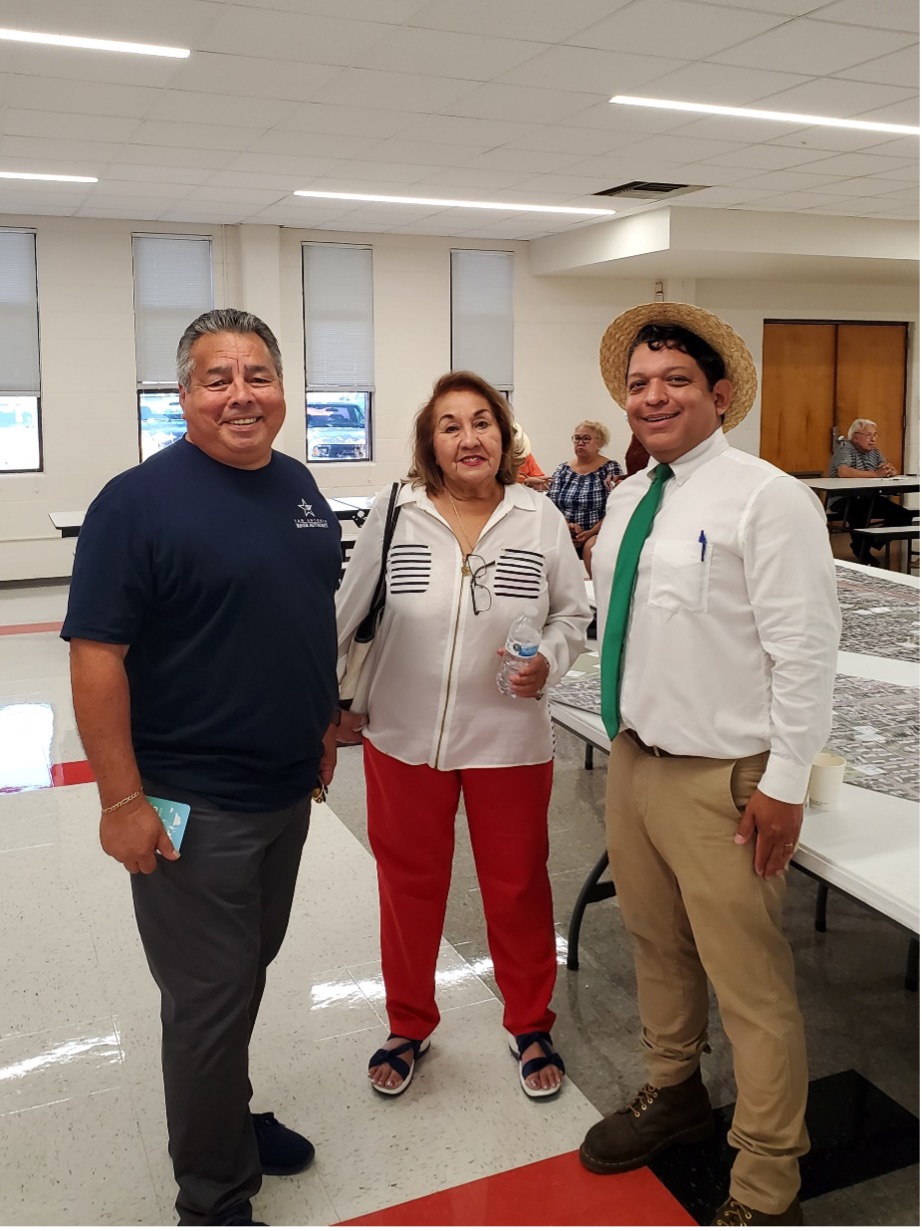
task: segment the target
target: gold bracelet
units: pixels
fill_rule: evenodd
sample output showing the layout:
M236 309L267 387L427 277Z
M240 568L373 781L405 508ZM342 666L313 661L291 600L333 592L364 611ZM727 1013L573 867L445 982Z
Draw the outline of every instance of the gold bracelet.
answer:
M102 815L110 814L119 809L128 803L140 797L143 793L143 788L138 790L114 804L108 807L102 808Z

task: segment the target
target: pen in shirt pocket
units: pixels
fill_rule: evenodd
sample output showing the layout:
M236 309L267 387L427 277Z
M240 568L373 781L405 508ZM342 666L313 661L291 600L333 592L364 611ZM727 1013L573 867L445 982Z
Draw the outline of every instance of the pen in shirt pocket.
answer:
M707 546L707 539L704 531L702 530L699 535L698 541L701 545L701 553L700 557L701 563L705 561Z

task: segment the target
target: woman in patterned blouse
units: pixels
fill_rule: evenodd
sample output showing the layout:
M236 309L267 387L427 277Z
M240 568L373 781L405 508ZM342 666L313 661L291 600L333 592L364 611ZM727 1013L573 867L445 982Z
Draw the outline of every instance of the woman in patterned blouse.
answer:
M559 465L552 476L548 492L550 498L560 510L567 522L576 551L586 565L587 572L591 577L591 552L604 515L607 498L622 472L618 464L601 453L611 437L602 422L582 421L577 426L572 437L575 455L570 461Z

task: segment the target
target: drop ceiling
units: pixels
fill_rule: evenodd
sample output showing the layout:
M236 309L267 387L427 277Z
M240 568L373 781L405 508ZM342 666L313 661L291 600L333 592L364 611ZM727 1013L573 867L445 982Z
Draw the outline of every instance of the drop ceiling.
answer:
M652 205L591 195L628 180L665 181L705 186L681 198L682 207L903 220L918 217L918 138L887 134L614 107L610 95L627 93L911 124L918 124L918 3L914 0L388 0L0 0L0 26L184 46L193 52L185 61L0 43L0 170L99 176L95 186L0 181L0 213L131 219L196 224L262 223L324 230L448 235L478 239L532 239L594 225L578 217L295 198L294 189L474 199L642 212Z

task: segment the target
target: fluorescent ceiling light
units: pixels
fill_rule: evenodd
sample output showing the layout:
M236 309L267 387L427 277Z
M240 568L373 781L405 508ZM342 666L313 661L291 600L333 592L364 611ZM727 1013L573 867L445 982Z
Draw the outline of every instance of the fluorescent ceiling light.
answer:
M489 202L421 197L414 197L297 190L292 194L301 197L367 202L432 206L444 208L466 208L524 212L533 212L557 214L599 216L609 216L617 212L609 209L583 208L522 204L506 202Z
M801 125L820 126L908 135L920 135L919 127L881 122L839 118L753 108L736 107L662 99L617 95L610 99L611 103L628 106L654 108L704 114L769 120Z
M182 59L188 58L191 54L189 49L103 39L25 31L0 28L0 40L114 52L167 57Z
M84 183L99 183L98 177L64 175L58 174L46 174L4 171L0 171L0 178L5 179Z

